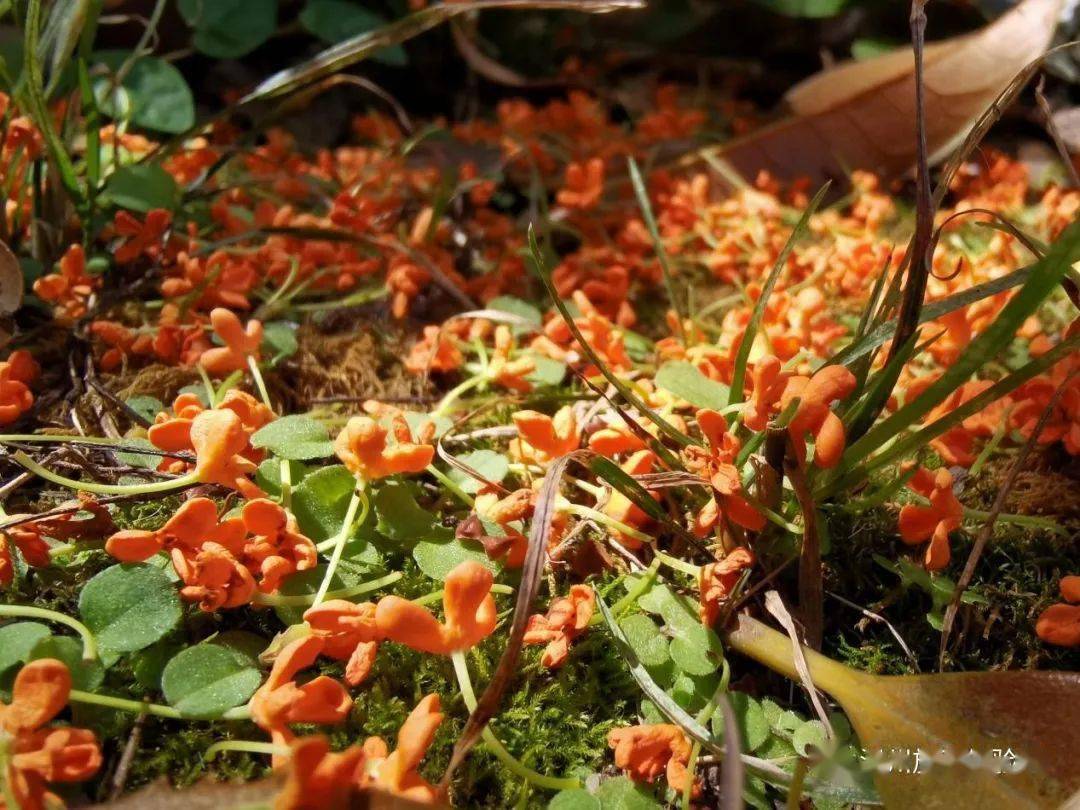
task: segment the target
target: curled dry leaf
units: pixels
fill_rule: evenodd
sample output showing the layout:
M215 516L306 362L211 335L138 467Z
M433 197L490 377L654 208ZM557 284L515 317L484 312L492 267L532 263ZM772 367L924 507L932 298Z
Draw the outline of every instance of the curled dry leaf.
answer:
M841 177L855 167L895 177L914 167L918 148L910 123L915 115L914 58L912 49L903 49L869 60L847 62L818 74L795 86L784 98L792 116L729 144L720 156L742 174L751 178L762 168L785 180L807 174L816 184L833 177ZM1026 0L991 24L971 34L928 44L923 51L928 149L932 164L945 158L971 126L1027 64L1041 56L1051 41L1062 0Z

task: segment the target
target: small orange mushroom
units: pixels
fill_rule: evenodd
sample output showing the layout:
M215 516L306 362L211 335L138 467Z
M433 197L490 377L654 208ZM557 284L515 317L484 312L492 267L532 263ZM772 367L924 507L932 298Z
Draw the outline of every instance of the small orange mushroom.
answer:
M592 588L586 585L575 585L570 588L569 594L552 600L546 615L536 614L530 617L523 640L525 644L548 644L541 658L542 665L549 668L556 668L562 665L568 656L570 644L584 632L592 618L595 607L595 595Z
M846 439L842 421L830 408L832 402L846 398L853 392L857 383L855 376L845 366L831 365L822 368L812 377L793 376L789 379L781 400L781 408L785 408L798 397L799 403L788 427L789 434L796 453L802 461L806 458L806 435L812 435L815 440L815 451L814 462L819 468L827 469L833 467L839 462L845 447Z
M397 444L390 445L387 440L390 430L368 416L353 416L334 440L334 450L340 460L355 475L365 481L372 481L394 474L423 472L434 458L434 447L427 443L434 431L434 424L429 422L416 439L403 415L398 414L391 419L391 429Z
M0 732L6 737L5 746L8 751L5 772L0 776L21 810L41 810L60 801L46 789L46 782L74 782L89 779L100 767L102 759L97 738L92 731L77 727L45 727L67 704L72 684L70 672L65 664L55 659L39 659L24 666L16 676L12 689L12 701L8 704L0 703Z
M527 463L545 464L577 449L580 443L580 436L576 418L572 407L568 405L559 409L554 417L531 410L516 411L512 416L520 436L509 443L509 452L513 457Z
M475 561L468 560L456 566L446 577L443 598L445 622L441 623L423 606L396 596L387 596L380 600L376 609L376 621L380 632L388 639L422 652L447 655L468 649L493 632L496 624L496 605L490 592L493 579L491 571Z
M208 349L201 356L199 362L209 373L221 376L247 368L249 357L258 362L263 335L263 326L260 321L253 319L244 326L237 315L229 309L219 307L212 310L210 314L211 324L215 332L225 345Z
M1064 602L1055 604L1043 611L1036 623L1036 632L1039 638L1047 643L1067 647L1080 647L1080 576L1072 575L1061 578L1059 589Z
M933 473L921 466L907 486L930 499L928 507L910 503L902 507L899 516L899 527L901 538L907 545L917 545L930 540L925 556L925 567L931 571L939 571L947 566L951 557L949 533L959 528L963 517L963 507L953 492L953 477L947 470L942 468Z
M678 726L667 724L634 726L614 729L608 735L608 744L614 751L616 766L624 770L630 778L636 781L653 781L661 772L666 773L667 784L677 792L682 792L692 777L687 768L692 746Z
M734 548L723 560L702 566L699 576L699 593L702 623L707 627L714 626L720 614L722 604L727 600L741 577L744 570L753 566L756 561L754 553L745 547Z
M251 714L255 723L270 735L276 745L288 745L295 737L287 725L294 723L335 724L343 722L352 707L352 701L347 691L339 682L327 676L319 676L301 685L294 681L299 672L313 665L325 644L325 640L312 634L292 641L281 650L265 683L256 692L250 702ZM287 757L275 754L272 762L275 768L285 765Z
M370 602L358 604L344 600L336 599L326 601L307 610L303 615L314 634L324 640L322 653L328 657L346 662L345 679L350 686L356 686L366 679L374 663L380 641L385 637L378 626L375 615L376 605Z

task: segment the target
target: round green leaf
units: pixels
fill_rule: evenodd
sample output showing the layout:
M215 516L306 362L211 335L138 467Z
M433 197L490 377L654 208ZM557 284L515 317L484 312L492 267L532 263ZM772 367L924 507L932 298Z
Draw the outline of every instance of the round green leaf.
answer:
M744 692L732 691L727 696L741 731L741 748L746 753L751 753L760 748L768 739L771 733L770 724L762 705ZM724 714L718 711L712 717L712 727L714 736L721 738L724 730Z
M293 491L293 511L302 532L317 543L336 535L340 530L346 514L349 501L356 486L356 478L342 465L331 465L319 469L305 476Z
M178 8L187 23L195 29L193 44L198 51L212 57L220 59L231 59L241 57L265 42L273 33L276 27L277 0L178 0Z
M420 540L413 549L413 556L418 566L424 574L433 579L441 581L460 563L470 560L477 562L495 572L499 570L497 563L490 559L483 550L467 546L456 540L439 541L429 540Z
M811 748L826 752L828 735L823 724L817 720L811 720L804 723L794 730L792 737L792 745L797 753L801 756L807 756Z
M80 640L69 636L50 636L40 640L34 647L29 660L37 660L45 658L58 659L66 665L71 675L73 688L84 691L95 691L104 681L104 668L100 660L87 661L83 659L83 646Z
M699 624L691 629L685 629L671 642L670 653L673 661L684 672L690 675L704 676L715 672L719 665L719 657L722 653L722 647L716 635Z
M624 776L620 776L603 781L594 795L600 804L601 810L657 810L662 806L647 789Z
M267 449L280 458L292 460L308 460L327 457L333 454L333 447L326 427L316 420L304 415L287 415L272 421L254 433L251 438L252 447Z
M548 804L548 810L601 810L601 804L599 800L584 789L579 788L561 791L551 798Z
M147 420L152 422L158 413L164 410L164 406L162 402L155 397L147 395L136 395L126 399L125 404L134 411Z
M509 460L503 455L487 449L482 449L467 453L458 457L459 461L470 467L489 481L501 483L509 471ZM480 481L452 466L448 475L462 490L470 494L478 492L483 485Z
M80 595L79 612L84 622L94 634L100 646L116 652L129 652L141 649L160 639L177 625L182 615L181 601L163 570L144 564L121 564L105 569L87 582Z
M642 614L635 614L622 619L618 623L626 637L630 646L634 651L642 665L647 668L660 667L667 663L670 659L667 640L662 634L660 629L652 619Z
M166 700L186 717L202 719L218 718L227 710L245 703L259 686L262 676L252 659L238 649L211 643L204 643L183 650L168 662L162 674L161 683Z
M153 209L173 209L179 201L179 191L175 181L163 168L155 164L142 163L123 166L112 173L106 181L102 196L113 205L140 213L145 213Z
M687 362L673 361L664 364L658 371L654 379L658 386L697 407L720 410L727 406L730 390L727 386L706 376L695 366Z
M195 106L191 90L180 71L170 63L158 57L146 56L135 61L121 83L130 103L129 120L139 127L172 134L179 134L191 128L195 123ZM116 72L129 56L128 51L103 51L94 56ZM104 113L114 117L123 117L112 108L111 98L102 98ZM111 83L114 79L110 76L102 80Z
M13 622L0 627L0 674L17 665L31 660L31 654L37 644L50 636L50 629L46 625L36 622Z

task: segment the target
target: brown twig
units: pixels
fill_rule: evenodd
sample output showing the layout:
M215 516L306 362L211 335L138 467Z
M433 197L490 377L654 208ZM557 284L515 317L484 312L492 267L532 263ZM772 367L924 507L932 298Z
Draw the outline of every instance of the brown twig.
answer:
M1070 179L1073 188L1080 188L1080 176L1069 152L1061 136L1053 117L1053 112L1044 94L1045 74L1040 77L1035 89L1035 97L1040 110L1043 115L1045 128L1053 141Z
M905 346L918 327L931 264L928 250L933 233L934 203L931 189L925 115L925 90L923 70L923 55L926 25L925 0L912 0L910 19L914 54L915 120L917 147L916 186L916 223L909 250L910 257L906 284L900 307L896 331L887 360L892 360Z
M112 802L118 799L123 793L131 767L140 744L144 726L148 715L144 713L138 715L135 720L111 781L108 801Z
M803 463L793 453L789 453L785 469L803 514L804 529L799 562L798 579L799 613L805 629L805 641L812 649L820 650L823 636L824 621L823 598L823 574L821 552L821 540L818 528L816 508Z
M943 671L950 633L964 592L974 576L976 566L990 538L998 517L1005 505L1008 496L1014 486L1018 476L1057 404L1074 378L1080 373L1080 369L1075 369L1070 373L1053 394L1030 435L1013 462L1002 485L998 491L987 518L972 548L962 573L953 592L951 600L945 612L939 649L939 671Z

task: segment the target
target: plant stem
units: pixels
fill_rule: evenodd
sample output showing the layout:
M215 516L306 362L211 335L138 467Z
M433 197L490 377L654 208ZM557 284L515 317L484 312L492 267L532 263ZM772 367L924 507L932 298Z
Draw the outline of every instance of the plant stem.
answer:
M696 578L700 576L700 567L674 557L662 552L656 551L656 560L676 570Z
M487 381L487 378L481 375L476 375L467 379L450 390L442 399L431 413L433 417L444 416L448 410L452 407L461 396L474 388Z
M127 495L150 494L166 492L199 482L197 471L180 477L152 483L135 485L119 485L77 481L54 473L40 465L23 452L19 451L14 454L13 459L31 472L48 481L71 489L105 495Z
M291 509L291 500L292 486L290 461L283 458L280 462L281 505L287 510Z
M15 605L0 605L0 617L15 617L36 618L62 624L76 631L82 639L83 645L83 659L89 661L97 659L98 655L96 641L93 634L87 626L73 618L60 612L38 607Z
M526 766L510 754L494 734L489 726L485 726L481 734L482 738L496 756L501 761L517 776L541 788L558 791L579 788L582 784L575 778L569 777L561 778L542 775ZM463 652L454 652L451 657L461 693L469 710L474 712L477 703Z
M436 603L442 599L445 591L441 589L428 593L411 601L419 605L426 605ZM495 583L490 588L490 593L507 594L511 594L515 591L511 586Z
M630 526L595 509L579 504L567 503L559 507L560 511L586 518L620 533L644 543L651 544L655 541L653 537Z
M361 583L355 586L334 591L327 591L324 595L324 599L347 599L382 588L400 580L404 574L399 571L394 571L380 578ZM314 602L315 596L310 594L292 595L260 594L255 595L254 603L259 605L300 607L310 605Z
M248 368L253 378L261 398L268 409L274 411L265 383L258 364L253 356L248 355L247 360Z
M147 714L170 719L182 719L181 713L172 707L117 697L97 694L74 689L70 691L69 700L75 702L101 706L138 714Z
M475 504L475 499L467 493L455 482L432 464L427 467L427 471L464 503L471 508Z
M353 491L342 526L334 542L332 554L323 579L313 601L311 606L318 606L325 598L337 567L340 561L345 544L353 526L357 519L357 512L362 506L362 513L358 521L362 522L366 519L369 509L369 501L364 491L366 482L358 478Z

